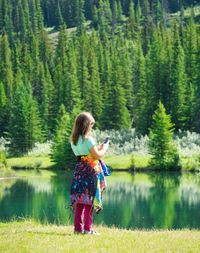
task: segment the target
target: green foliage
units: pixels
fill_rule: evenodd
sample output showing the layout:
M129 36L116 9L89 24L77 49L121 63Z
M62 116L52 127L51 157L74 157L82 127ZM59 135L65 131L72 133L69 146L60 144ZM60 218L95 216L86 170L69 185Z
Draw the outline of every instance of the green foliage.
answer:
M147 96L151 89L147 90L147 80L145 72L145 60L142 49L141 44L140 44L136 50L135 55L135 59L137 62L137 66L136 64L134 65L133 74L133 98L134 98L133 102L134 122L136 129L140 134L143 134L147 132L148 126L147 124L150 123L146 120L147 118L147 108L149 109L150 107L151 106L147 107L148 99L151 96Z
M147 134L152 121L152 115L155 110L159 100L163 101L167 112L171 115L176 130L181 129L200 132L199 116L200 108L200 90L199 85L200 75L198 14L194 8L185 18L182 4L175 6L172 1L168 0L170 9L182 9L180 20L175 14L176 22L172 22L173 16L166 12L166 6L159 0L151 2L146 0L138 1L103 0L99 1L69 0L55 1L45 0L21 0L17 1L9 0L0 0L0 136L8 134L15 135L14 127L19 128L19 122L20 116L14 116L17 112L14 95L16 88L20 82L27 86L34 102L35 123L47 141L56 131L56 118L62 103L70 115L74 115L82 110L92 111L98 126L107 129L119 129L135 127L139 134ZM23 88L18 98L21 107L23 93ZM38 139L34 133L30 133L34 141ZM43 25L55 27L45 29ZM183 6L187 5L190 1L184 1ZM25 116L20 120L24 121Z
M58 167L64 169L68 169L72 167L74 165L75 157L72 151L70 142L70 138L71 128L72 126L69 114L66 111L64 105L61 105L59 111L59 117L58 115L56 130L53 139L53 143L51 149L51 158L53 162L55 162Z
M5 94L5 91L4 86L2 82L0 82L0 116L1 114L0 121L0 136L3 136L5 132L7 129L8 118L7 115L7 98Z
M173 136L174 126L171 122L170 116L166 114L165 109L161 101L159 101L158 108L155 112L153 116L153 123L150 129L149 138L149 152L152 156L151 160L150 165L158 169L177 169L179 166L179 156L175 145L173 142Z
M183 118L184 110L184 90L186 86L185 65L185 56L184 51L181 44L178 30L178 26L176 22L175 22L173 26L173 30L172 33L173 37L172 52L171 70L170 74L171 92L171 97L170 101L171 105L170 112L172 119L175 125L176 129L180 129L183 128L184 124L184 116Z
M4 84L5 88L5 92L7 97L11 99L13 95L13 75L12 66L11 55L11 51L8 40L8 36L5 34L0 37L0 81Z
M122 85L124 81L123 76L123 67L117 55L113 55L112 60L113 60L112 71L111 84L109 88L108 86L108 94L107 98L105 102L105 106L104 110L102 114L102 118L103 128L108 129L115 129L130 128L131 122L130 118L130 114L128 110L126 105L125 90Z
M0 149L0 169L5 168L6 164L6 156L5 151L4 151Z
M42 141L42 135L39 115L36 101L33 98L31 92L31 88L28 82L25 87L21 80L20 82L16 84L16 88L14 94L14 98L12 102L11 109L12 113L11 114L9 129L10 137L11 138L10 149L12 153L18 155L24 153L33 148L34 144L38 141Z

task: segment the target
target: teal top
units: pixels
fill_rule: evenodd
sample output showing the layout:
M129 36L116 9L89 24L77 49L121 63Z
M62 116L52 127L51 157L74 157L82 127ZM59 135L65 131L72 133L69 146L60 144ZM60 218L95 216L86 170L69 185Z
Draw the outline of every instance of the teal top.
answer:
M91 138L85 139L81 136L80 135L77 143L75 146L71 141L71 146L73 151L75 155L75 156L88 155L90 153L90 149L94 146L95 146L95 142L93 138Z

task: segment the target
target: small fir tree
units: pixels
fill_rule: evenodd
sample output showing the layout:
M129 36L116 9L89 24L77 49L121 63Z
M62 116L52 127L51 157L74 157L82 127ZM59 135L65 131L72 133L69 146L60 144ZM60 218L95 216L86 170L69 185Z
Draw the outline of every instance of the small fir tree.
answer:
M57 121L57 125L55 133L53 140L53 143L51 151L51 158L55 163L56 161L57 166L63 169L72 167L75 161L75 157L72 151L69 139L71 131L71 122L69 114L67 113L63 104L60 107L59 111L59 115Z
M151 128L150 127L149 140L148 146L149 148L149 152L152 156L151 160L150 165L158 169L175 169L179 168L179 156L176 148L173 142L173 138L172 138L174 130L174 125L171 121L170 117L171 116L166 114L164 106L161 101L159 101L158 108L155 112L153 116L153 122Z

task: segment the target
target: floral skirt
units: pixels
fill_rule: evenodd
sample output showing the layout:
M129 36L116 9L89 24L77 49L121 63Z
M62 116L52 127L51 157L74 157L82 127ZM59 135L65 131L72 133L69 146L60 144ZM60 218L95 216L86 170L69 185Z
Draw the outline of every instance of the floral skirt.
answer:
M103 171L101 165L101 163L97 160L93 159L89 154L88 156L84 156L78 157L78 161L75 167L75 170L72 179L70 194L71 206L73 206L77 203L93 205L97 208L102 209L102 195L103 189L104 191L106 187L106 183Z

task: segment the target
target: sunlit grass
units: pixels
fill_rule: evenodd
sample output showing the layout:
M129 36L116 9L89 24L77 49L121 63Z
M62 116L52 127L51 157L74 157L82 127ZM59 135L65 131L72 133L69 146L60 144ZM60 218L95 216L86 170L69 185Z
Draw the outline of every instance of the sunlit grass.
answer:
M85 235L74 235L72 226L43 225L30 221L21 222L0 223L0 252L8 253L13 252L11 253L35 252L33 253L50 252L54 253L57 252L71 252L69 253L78 252L90 252L127 253L133 252L138 253L171 252L169 253L178 252L184 253L189 252L193 252L197 253L200 252L200 231L194 230L175 230L177 231L163 230L159 231L153 230L129 230L113 228L109 228L100 226L95 228L100 234L99 236Z
M129 169L138 168L136 169L148 168L148 163L150 159L150 156L148 155L142 155L135 153L134 154L110 156L105 157L104 161L113 169L116 170L123 169L121 170Z
M116 170L124 170L135 169L140 170L147 169L151 169L149 166L150 157L152 156L148 155L145 155L138 153L131 153L133 154L121 155L115 155L105 156L103 159L111 169ZM18 170L22 170L20 173L24 174L23 173L24 168L25 169L29 169L31 174L31 169L37 170L38 169L44 170L46 169L50 169L53 165L56 170L56 165L51 161L49 156L40 157L28 156L27 157L23 157L11 158L7 159L7 163L8 167L12 168L16 168L18 174ZM184 170L200 170L200 158L198 157L185 157L181 156L181 162L183 171ZM5 173L6 171L2 172L0 172L0 175ZM10 174L11 170L6 172L8 173L6 174ZM26 171L25 174L27 173Z
M118 155L112 156L108 156L102 159L113 169L126 169L130 168L131 164L131 156L130 154L128 155L122 155L116 156Z
M7 161L8 167L23 168L32 168L34 169L41 168L43 169L48 168L54 165L54 164L51 160L49 156L40 157L34 156L22 156L24 157L8 158Z

